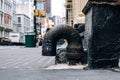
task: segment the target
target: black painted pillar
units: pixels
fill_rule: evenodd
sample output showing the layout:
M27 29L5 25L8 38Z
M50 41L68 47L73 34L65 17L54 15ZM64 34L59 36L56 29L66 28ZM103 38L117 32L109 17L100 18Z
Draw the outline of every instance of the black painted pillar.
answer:
M85 48L89 49L88 50L88 68L92 69L107 68L111 68L118 67L119 58L120 52L120 4L116 1L118 0L89 0L86 6L84 7L83 12L84 12L86 16L85 31Z

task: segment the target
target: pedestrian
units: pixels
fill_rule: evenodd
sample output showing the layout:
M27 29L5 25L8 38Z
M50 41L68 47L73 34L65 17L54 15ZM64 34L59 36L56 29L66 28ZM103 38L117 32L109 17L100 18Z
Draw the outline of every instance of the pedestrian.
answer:
M39 37L37 40L36 47L39 47L40 39Z

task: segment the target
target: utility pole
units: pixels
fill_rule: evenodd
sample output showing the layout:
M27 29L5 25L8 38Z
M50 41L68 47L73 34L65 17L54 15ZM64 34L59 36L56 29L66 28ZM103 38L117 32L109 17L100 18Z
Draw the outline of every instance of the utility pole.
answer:
M34 29L35 35L37 35L36 24L36 16L34 12ZM34 11L37 9L36 3L38 2L35 0L34 1L35 10Z
M34 4L35 8L34 13L34 29L36 40L37 41L38 41L40 37L38 36L43 34L41 34L41 28L42 24L43 23L39 22L40 18L42 19L42 18L46 17L46 11L44 10L39 9L40 6L37 5L40 4L45 3L45 0L34 0ZM37 42L37 43L38 43L39 42Z

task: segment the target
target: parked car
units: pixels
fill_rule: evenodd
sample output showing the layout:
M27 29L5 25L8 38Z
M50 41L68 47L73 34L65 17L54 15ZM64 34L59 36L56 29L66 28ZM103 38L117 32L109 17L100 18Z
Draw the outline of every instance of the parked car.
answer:
M4 37L0 37L0 45L10 45L11 44L11 40L8 38Z

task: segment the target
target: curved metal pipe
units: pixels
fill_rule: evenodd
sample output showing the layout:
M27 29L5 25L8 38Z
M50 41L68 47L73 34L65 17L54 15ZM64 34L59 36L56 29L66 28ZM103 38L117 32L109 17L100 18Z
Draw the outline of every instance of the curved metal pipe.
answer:
M66 39L68 43L68 45L66 49L67 53L68 54L66 54L68 58L73 58L77 59L80 58L81 53L83 53L83 50L81 38L79 34L76 30L69 26L64 24L60 25L59 25L55 27L54 27L51 29L45 34L42 48L42 55L47 56L55 56L56 54L56 44L59 39Z

